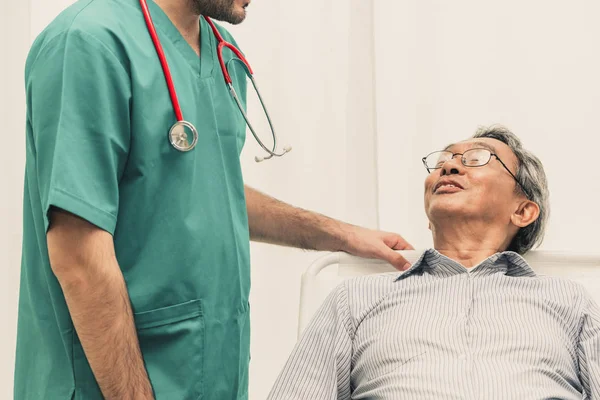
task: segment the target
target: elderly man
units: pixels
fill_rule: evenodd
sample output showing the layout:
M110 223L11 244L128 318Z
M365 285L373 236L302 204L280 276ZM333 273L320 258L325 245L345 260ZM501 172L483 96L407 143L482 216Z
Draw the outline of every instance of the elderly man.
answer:
M502 126L479 130L471 139L448 146L445 150L433 153L422 159L429 174L425 181L424 202L434 241L434 249L427 250L407 272L369 276L347 281L336 288L319 310L300 340L271 392L269 399L462 399L600 399L600 309L583 287L569 281L536 274L521 256L541 241L548 215L548 194L545 174L540 160L523 148L518 138Z

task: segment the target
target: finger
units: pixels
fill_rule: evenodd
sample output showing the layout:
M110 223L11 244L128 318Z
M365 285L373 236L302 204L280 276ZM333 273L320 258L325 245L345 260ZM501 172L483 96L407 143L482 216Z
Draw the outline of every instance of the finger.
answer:
M402 255L393 250L388 248L385 252L384 259L398 270L403 271L407 270L412 265Z
M395 250L414 250L414 247L409 243L402 237L399 235L395 234L391 234L391 235L384 238L384 242L391 248Z
M397 250L414 250L414 247L409 243L403 240L399 242L398 242L393 246L391 246L392 249Z

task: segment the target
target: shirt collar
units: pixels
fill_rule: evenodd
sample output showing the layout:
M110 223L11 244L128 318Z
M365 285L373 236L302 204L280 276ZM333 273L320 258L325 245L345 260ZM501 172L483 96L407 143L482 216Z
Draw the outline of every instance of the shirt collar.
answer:
M412 274L417 274L425 272L435 275L447 276L462 273L475 273L485 275L501 272L508 276L517 277L533 277L537 276L533 270L522 256L515 252L507 251L496 253L492 255L473 268L467 269L459 263L445 256L434 249L430 248L425 251L413 265L399 276L396 280L400 280Z

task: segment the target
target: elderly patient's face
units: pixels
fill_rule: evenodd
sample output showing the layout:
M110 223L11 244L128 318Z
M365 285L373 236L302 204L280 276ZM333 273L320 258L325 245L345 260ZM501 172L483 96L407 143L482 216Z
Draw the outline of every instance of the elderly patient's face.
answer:
M524 196L515 192L516 182L513 178L497 159L493 155L487 165L479 167L467 167L462 164L460 155L456 155L454 158L444 163L441 169L432 170L425 180L425 209L429 220L433 223L441 219L454 218L476 218L480 220L499 221L510 223L510 217ZM467 149L478 148L487 148L497 155L516 176L517 158L509 147L501 141L489 138L476 138L455 144L446 149L454 153L464 153Z

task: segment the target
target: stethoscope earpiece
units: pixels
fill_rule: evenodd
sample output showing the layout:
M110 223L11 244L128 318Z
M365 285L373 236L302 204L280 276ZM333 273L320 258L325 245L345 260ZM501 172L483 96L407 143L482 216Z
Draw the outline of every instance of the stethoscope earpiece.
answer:
M287 146L283 147L283 152L280 154L271 154L268 156L263 157L255 156L255 161L258 163L271 158L274 156L276 156L280 157L284 155L292 150L292 147L290 146Z

